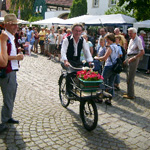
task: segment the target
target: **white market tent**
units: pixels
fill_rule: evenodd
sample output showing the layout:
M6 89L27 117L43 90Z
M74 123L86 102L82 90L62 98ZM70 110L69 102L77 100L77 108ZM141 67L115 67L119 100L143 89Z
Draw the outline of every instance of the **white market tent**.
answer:
M73 25L71 24L78 23L84 23L86 25L108 25L106 26L113 25L134 25L132 24L136 22L136 19L129 16L128 16L121 14L113 14L111 15L84 15L77 17L76 17L69 19L65 20L64 19L65 23L58 23L60 24Z
M58 23L62 24L60 23L66 23L64 21L66 20L55 17L52 17L54 18L50 18L46 19L33 22L31 22L31 24L38 25L43 25L56 24L60 24Z
M20 19L16 19L20 22L18 23L25 24L29 24L29 21L22 20ZM0 22L3 22L4 21L4 17L0 17Z
M30 24L30 22L28 21L23 20L19 19L16 19L22 24Z
M150 20L144 20L146 21L137 22L132 25L137 29L140 28L150 28Z

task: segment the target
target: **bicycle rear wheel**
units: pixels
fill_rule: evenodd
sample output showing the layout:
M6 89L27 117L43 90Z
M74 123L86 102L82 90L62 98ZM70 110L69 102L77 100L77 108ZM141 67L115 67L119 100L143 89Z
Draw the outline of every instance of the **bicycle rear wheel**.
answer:
M97 125L98 118L98 114L96 105L94 101L92 100L84 100L80 102L80 116L82 120L83 124L83 126L84 126L86 130L91 131L95 129Z
M66 108L69 104L70 103L70 99L67 98L66 93L66 79L65 75L61 75L59 81L59 95L61 103L62 106Z

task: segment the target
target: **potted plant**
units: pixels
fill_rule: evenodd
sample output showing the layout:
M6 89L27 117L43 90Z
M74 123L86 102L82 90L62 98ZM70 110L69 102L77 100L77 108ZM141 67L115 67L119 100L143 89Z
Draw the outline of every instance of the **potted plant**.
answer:
M104 79L102 75L101 75L97 72L90 70L86 71L88 70L81 70L83 71L78 71L77 73L77 77L79 80L80 84L80 88L83 89L89 89L93 91L95 91L96 88L99 88L100 84L103 82L103 78Z

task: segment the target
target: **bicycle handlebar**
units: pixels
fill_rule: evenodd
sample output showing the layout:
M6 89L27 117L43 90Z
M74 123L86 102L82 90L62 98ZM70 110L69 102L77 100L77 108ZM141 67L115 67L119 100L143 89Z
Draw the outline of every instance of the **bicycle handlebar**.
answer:
M80 68L74 67L70 64L69 65L70 67L75 70L85 70L94 69L94 65L93 63L92 67L84 67Z

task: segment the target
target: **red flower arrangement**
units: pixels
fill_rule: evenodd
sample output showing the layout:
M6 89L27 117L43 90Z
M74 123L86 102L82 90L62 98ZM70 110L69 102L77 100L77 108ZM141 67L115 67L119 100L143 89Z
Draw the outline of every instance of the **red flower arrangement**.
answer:
M78 71L77 73L77 77L83 80L88 81L94 81L103 80L104 79L102 75L101 75L97 72L95 72L91 70L87 71L88 70L81 70L83 71Z

